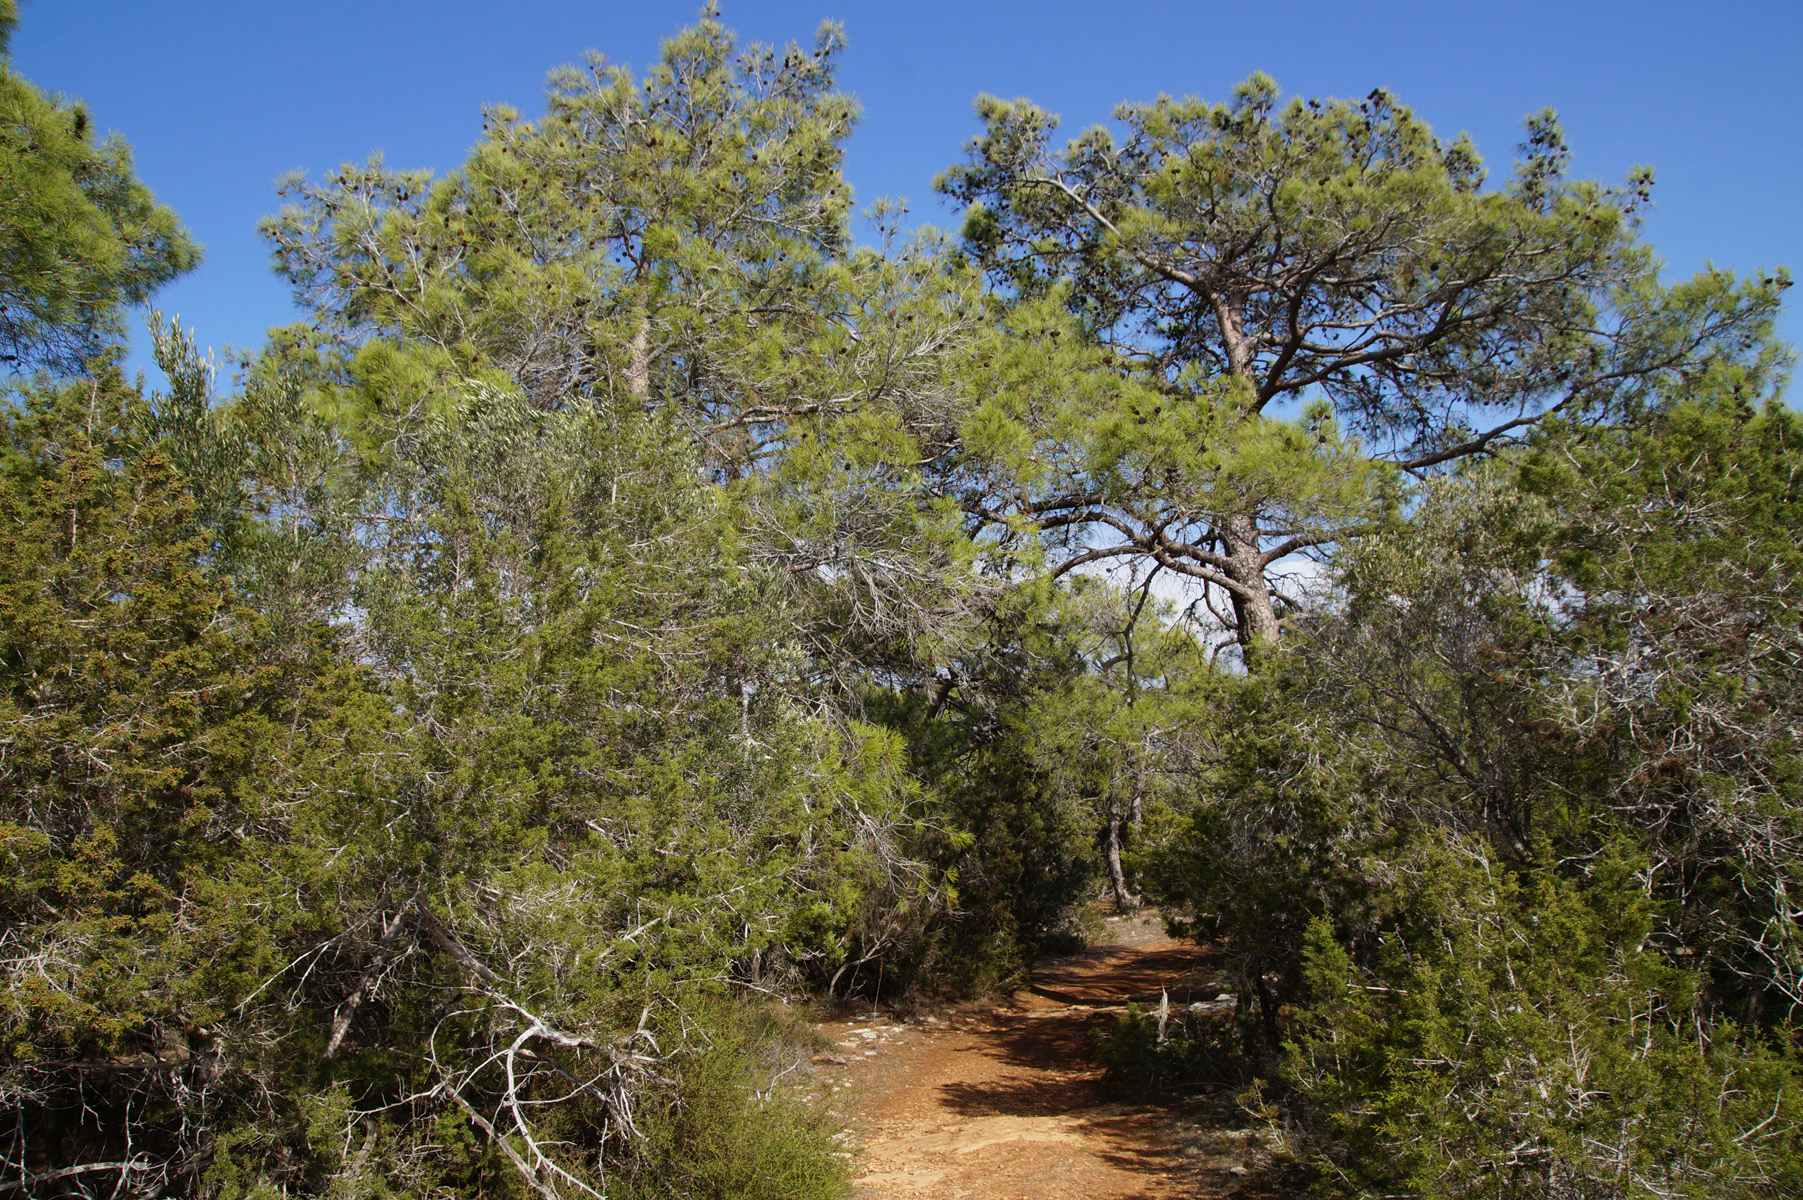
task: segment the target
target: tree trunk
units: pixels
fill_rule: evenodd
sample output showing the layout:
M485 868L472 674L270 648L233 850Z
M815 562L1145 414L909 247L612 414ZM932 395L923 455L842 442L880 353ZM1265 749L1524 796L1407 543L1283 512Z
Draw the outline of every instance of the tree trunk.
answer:
M1230 564L1228 575L1246 591L1230 591L1237 625L1236 634L1250 670L1261 645L1274 645L1278 640L1281 628L1268 584L1255 520L1249 517L1234 517L1224 524L1222 532Z
M1118 908L1123 912L1137 912L1140 906L1140 899L1131 893L1127 886L1121 861L1123 814L1118 794L1111 789L1108 796L1106 839L1105 854L1111 889Z
M650 319L648 313L641 312L632 338L628 348L627 383L630 394L641 402L649 401L650 393L650 351L649 347Z
M1236 634L1248 671L1252 671L1261 646L1275 644L1280 636L1280 626L1266 578L1256 515L1242 514L1229 518L1220 529L1230 563L1227 574L1235 582L1244 586L1245 592L1230 591L1237 624ZM1249 413L1256 414L1264 405L1258 398L1259 381L1253 366L1252 349L1244 335L1244 314L1240 304L1243 299L1215 295L1211 297L1232 373L1242 379L1252 398Z

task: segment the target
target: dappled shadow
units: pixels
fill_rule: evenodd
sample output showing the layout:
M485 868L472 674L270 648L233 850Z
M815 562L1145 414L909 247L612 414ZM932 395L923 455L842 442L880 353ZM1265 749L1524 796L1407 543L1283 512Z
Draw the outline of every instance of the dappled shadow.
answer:
M947 1082L939 1085L938 1092L945 1108L963 1117L1010 1116L1035 1117L1060 1116L1106 1103L1109 1091L1100 1076L1091 1073L1071 1076L1044 1076L972 1082Z
M865 1200L920 1200L943 1195L964 1195L976 1200L1171 1200L1175 1197L1248 1197L1248 1145L1232 1127L1242 1117L1228 1099L1170 1093L1151 1098L1108 1080L1098 1056L1101 1040L1113 1032L1125 1004L1137 1001L1149 1014L1167 988L1173 1009L1221 994L1219 955L1145 930L1130 929L1130 940L1035 964L1031 983L1003 1008L967 1009L916 1051L904 1074L885 1081L886 1100L857 1193Z
M991 1026L980 1053L1009 1066L1044 1072L1067 1072L1093 1069L1096 1045L1091 1030L1111 1028L1114 1020L1113 1014L1076 1010L1071 1012L1042 1015L1016 1015L1000 1017Z
M1099 1134L1103 1145L1100 1157L1118 1168L1137 1173L1168 1173L1188 1171L1192 1165L1184 1160L1184 1147L1168 1137L1168 1125L1157 1116L1143 1111L1128 1110L1110 1114L1099 1114L1085 1119L1084 1124L1093 1134Z
M1176 945L1152 951L1127 951L1111 947L1042 964L1028 990L1032 996L1078 1007L1065 1012L1043 1010L996 1014L985 1034L982 1055L1031 1074L994 1080L944 1083L938 1087L944 1105L962 1116L1055 1116L1106 1105L1112 1097L1096 1061L1097 1039L1112 1029L1117 1019L1112 1007L1137 1000L1149 1009L1157 1003L1161 988L1168 988L1175 1006L1207 991L1211 999L1216 985L1211 955L1192 946Z
M1030 993L1066 1004L1101 1005L1157 1003L1161 989L1169 989L1173 1003L1187 1003L1194 999L1212 999L1202 994L1217 983L1212 953L1190 946L1178 946L1149 952L1113 952L1100 961L1061 960L1035 972Z

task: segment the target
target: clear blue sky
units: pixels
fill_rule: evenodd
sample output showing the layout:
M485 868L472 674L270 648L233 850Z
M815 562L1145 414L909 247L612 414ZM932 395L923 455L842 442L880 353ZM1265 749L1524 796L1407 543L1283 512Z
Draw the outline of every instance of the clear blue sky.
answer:
M861 204L882 195L910 197L915 219L955 225L929 184L976 130L970 103L979 92L1028 97L1063 116L1067 132L1106 119L1115 103L1173 93L1219 99L1252 70L1269 71L1289 93L1361 96L1381 84L1447 135L1470 131L1498 177L1506 174L1524 114L1550 104L1563 116L1577 172L1615 182L1635 163L1652 163L1660 179L1646 233L1677 276L1710 262L1742 272L1781 265L1803 270L1803 66L1803 2L1796 0L1433 3L1159 2L724 0L722 18L748 40L808 42L823 17L843 21L850 43L841 84L861 99L865 116L849 147L847 173ZM545 71L592 48L637 69L655 56L659 40L694 19L700 4L640 0L435 0L26 0L13 46L15 67L42 87L86 100L100 127L121 132L134 144L140 176L181 215L207 252L202 267L158 297L209 345L252 348L295 313L255 228L277 205L272 181L290 169L318 172L380 149L393 167L455 168L479 135L481 106L501 101L537 113ZM1793 310L1781 324L1793 344L1803 338L1803 323Z

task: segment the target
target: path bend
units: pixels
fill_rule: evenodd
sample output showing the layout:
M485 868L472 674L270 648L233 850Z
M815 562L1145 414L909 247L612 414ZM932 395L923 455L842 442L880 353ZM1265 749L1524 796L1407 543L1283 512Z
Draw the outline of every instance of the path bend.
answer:
M837 1048L820 1056L822 1086L851 1124L851 1150L856 1158L856 1200L1164 1200L1256 1195L1257 1138L1231 1103L1138 1104L1125 1102L1106 1081L1095 1052L1095 1034L1111 1027L1129 1001L1153 1009L1166 988L1174 1005L1215 999L1218 991L1210 959L1192 944L1167 938L1156 917L1111 918L1103 942L1077 955L1037 965L1028 987L1006 999L901 1021L886 1013L860 1014L820 1026Z

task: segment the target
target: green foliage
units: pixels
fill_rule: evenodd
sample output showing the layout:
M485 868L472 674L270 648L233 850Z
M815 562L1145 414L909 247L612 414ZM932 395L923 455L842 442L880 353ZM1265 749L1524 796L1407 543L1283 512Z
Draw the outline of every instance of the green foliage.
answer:
M1003 533L1039 529L1064 570L1089 562L1146 553L1168 571L1189 574L1185 553L1134 544L1081 555L1087 525L1109 519L1065 511L1083 505L1113 513L1117 520L1156 526L1188 525L1224 513L1248 510L1288 530L1331 528L1363 521L1382 486L1382 474L1366 462L1356 441L1343 436L1330 412L1316 408L1287 421L1258 412L1237 380L1191 371L1175 382L1092 339L1066 309L1073 302L1069 288L1058 288L1045 298L1023 301L972 351L964 386L971 400L954 469L967 506Z
M994 588L973 578L956 507L924 489L920 467L956 438L955 351L976 324L978 281L932 236L897 244L898 211L880 204L873 214L886 239L880 251L851 249L841 147L855 120L855 104L832 89L842 37L824 25L813 49L738 46L731 32L708 16L671 40L641 80L593 55L583 68L554 72L544 118L533 123L497 108L465 165L439 180L370 163L287 185L291 205L265 225L281 270L314 314L309 325L285 331L261 367L273 391L296 379L366 455L430 406L440 415L470 380L514 393L538 411L660 412L669 438L695 446L701 468L735 489L748 559L787 592L788 618L800 626L802 658L789 666L837 705L855 709L864 671L919 677L968 632Z
M1794 415L1775 403L1757 412L1735 394L1756 389L1759 380L1727 372L1697 381L1692 397L1634 423L1574 439L1551 433L1519 465L1471 474L1428 495L1406 529L1369 542L1349 563L1350 606L1306 653L1321 664L1309 695L1323 710L1344 713L1342 738L1358 755L1419 779L1391 809L1483 837L1506 859L1544 864L1594 854L1599 840L1625 833L1655 862L1653 890L1672 903L1669 947L1698 956L1716 996L1750 1022L1795 1002L1796 968L1790 909L1799 815L1787 782L1798 772L1792 707L1799 677L1795 470L1799 438Z
M912 735L911 765L938 800L946 833L927 846L955 884L955 913L923 931L894 984L962 994L979 994L1021 977L1031 959L1054 948L1067 948L1076 935L1076 911L1091 897L1099 871L1094 825L1086 811L1052 789L1023 748L1023 716L1012 703L957 712L945 719L927 719L924 702L914 697L872 714Z
M1757 412L1742 399L1760 379L1724 370L1634 423L1591 430L1549 429L1531 454L1438 481L1405 517L1343 555L1337 606L1296 634L1269 670L1237 687L1220 720L1212 790L1154 866L1155 893L1183 910L1198 936L1224 939L1240 975L1242 1015L1263 1027L1249 1065L1283 1081L1267 1094L1314 1186L1345 1194L1566 1195L1783 1194L1796 1187L1792 937L1782 896L1794 895L1796 805L1785 784L1795 773L1790 698L1796 694L1795 416L1777 404Z
M1145 1013L1137 1003L1132 1003L1117 1018L1114 1030L1106 1035L1096 1033L1097 1053L1115 1087L1154 1099L1169 1099L1172 1093L1201 1084L1216 1085L1238 1081L1233 1056L1226 1043L1232 1039L1232 1026L1205 1008L1194 1012L1173 1005L1162 1025L1157 1015Z
M355 354L361 388L372 382L371 337L403 341L415 378L481 378L517 388L536 408L562 408L601 401L675 406L714 464L736 474L763 459L771 429L824 396L865 390L857 380L873 362L835 317L854 296L859 257L847 255L849 190L840 178L841 144L855 120L855 103L831 90L842 39L835 26L823 25L813 48L738 47L730 30L708 17L669 41L642 81L598 56L551 75L547 113L535 123L502 106L486 114L482 138L463 168L435 181L427 172L390 170L380 161L342 167L317 185L297 178L283 185L291 205L265 225L281 272L316 315L313 329L289 333L291 351L301 361ZM353 405L408 404L406 389L377 388Z
M1600 859L1582 884L1518 877L1471 842L1421 844L1396 863L1400 907L1372 953L1354 957L1321 919L1310 932L1306 971L1314 999L1290 1049L1286 1081L1294 1090L1290 1151L1314 1186L1329 1194L1527 1197L1787 1195L1803 1183L1797 1136L1803 1117L1803 1077L1788 1050L1698 1011L1694 977L1673 968L1648 943L1654 915L1635 877L1645 863L1617 857Z
M1387 97L1282 106L1262 76L1223 106L1161 99L1051 154L1052 119L1023 103L982 102L988 131L944 186L972 203L962 253L931 232L903 244L895 205L873 209L882 244L854 250L840 158L856 105L832 89L840 35L827 25L812 49L740 48L710 11L638 79L599 60L554 74L543 120L495 109L466 164L441 179L371 163L288 185L292 204L266 227L309 319L279 333L228 398L188 333L152 318L169 394L143 398L113 368L118 312L194 261L193 247L132 179L122 143L92 147L82 118L5 73L0 199L22 216L0 235L1 352L85 380L16 386L0 416L0 1111L6 1179L124 1196L843 1196L830 1122L801 1098L808 1037L749 998L985 989L1076 938L1101 888L1222 949L1235 1011L1125 1016L1101 1051L1118 1077L1158 1087L1260 1074L1300 1179L1326 1193L1561 1197L1788 1194L1800 1188L1795 1009L1803 996L1798 460L1803 425L1774 398L1789 357L1768 335L1782 276L1745 283L1714 273L1662 289L1635 226L1646 178L1617 193L1567 179L1558 127L1544 115L1507 186ZM1303 552L1334 566L1313 596L1274 592L1272 575ZM1173 576L1199 588L1181 612L1160 598Z
M828 984L854 954L879 957L943 903L944 883L910 848L927 837L926 813L896 735L815 704L788 573L742 533L757 489L711 483L678 404L654 404L639 386L543 393L533 360L483 361L526 324L450 345L405 322L358 324L381 307L367 297L281 342L232 401L212 394L212 369L178 328L154 329L172 392L146 405L114 380L31 399L9 415L9 537L21 538L8 620L16 754L9 754L8 851L21 869L7 896L16 940L5 1096L37 1171L110 1161L137 1184L223 1195L467 1191L602 1191L616 1175L648 1194L833 1194L843 1175L818 1122L739 1078L759 1039L736 1029L721 997ZM730 59L730 36L711 22L674 43L649 95L614 73L559 108L566 126L604 137L608 96L656 105L699 146L744 115L735 156L795 151L808 104L834 109L824 60ZM877 473L909 458L908 436L879 418L832 433L838 447ZM832 181L842 124L826 118L806 163L769 163L771 195L789 196L801 171ZM439 297L505 319L509 282L492 273L451 279ZM638 281L633 304L667 286L682 321L708 240L699 236L664 278ZM874 538L909 538L916 505L905 487L903 512ZM635 356L632 326L590 344ZM503 174L519 146L500 139L482 151ZM827 207L813 244L828 249L843 210ZM617 184L643 183L645 163L630 163Z
M389 446L357 539L367 554L352 594L361 616L350 634L379 699L314 726L321 756L286 786L306 789L277 870L325 935L270 990L331 1018L308 1036L356 1097L356 1119L377 1110L404 1142L455 1105L483 1135L471 1171L553 1175L592 1186L648 1151L639 1113L696 1103L719 1119L736 1101L701 1074L697 1098L662 1073L699 1039L694 1006L737 985L788 987L836 968L894 906L931 906L935 881L904 853L917 799L892 739L872 727L824 722L792 704L768 670L787 656L771 592L736 549L731 509L680 453L665 417L585 411L544 413L512 395L474 384L451 412L418 416ZM259 1171L282 1177L268 1150Z
M818 1123L728 1082L732 1064L676 1069L713 1036L737 1044L712 997L821 980L903 914L937 906L938 880L907 852L923 813L893 734L812 714L781 687L783 593L745 562L730 502L705 483L661 416L542 412L482 384L399 425L360 472L343 471L343 441L304 422L273 445L247 436L268 422L243 409L292 395L257 392L213 410L176 396L147 407L115 380L34 395L7 416L5 530L16 567L6 580L8 922L19 950L9 964L5 1090L27 1144L61 1162L128 1161L157 1180L207 1168L205 1192L347 1191L381 1176L398 1192L527 1184L546 1173L581 1191L631 1162L663 1181L688 1162L705 1194L743 1194L749 1178L827 1195L841 1174ZM262 621L215 571L236 564L285 622ZM319 460L246 485L242 465L311 447ZM309 581L349 543L361 550L354 578L317 594ZM172 453L220 477L191 487L168 467ZM447 1118L465 1129L428 1167L420 1149L446 1133ZM750 1158L707 1130L758 1131ZM271 559L297 548L322 560L297 575ZM665 1113L670 1145L660 1144L638 1113ZM265 488L299 501L259 511ZM307 603L353 604L352 621ZM215 1082L198 1092L183 1081L203 1068Z
M812 1048L786 1043L780 1030L755 1028L742 1010L723 1008L715 1013L710 1043L699 1047L676 1067L674 1090L665 1104L641 1117L645 1136L638 1156L615 1181L615 1194L630 1200L675 1197L715 1200L826 1200L848 1194L847 1165L829 1136L834 1131L823 1113L807 1106L780 1082L781 1071L757 1060L774 1050L792 1059Z
M146 405L113 374L82 384L29 391L4 412L4 459L0 463L0 551L9 565L0 586L0 715L8 736L0 779L0 833L8 868L0 901L9 938L0 1093L13 1114L12 1156L33 1145L51 1160L127 1159L133 1141L164 1153L205 1141L211 1109L232 1104L223 1094L196 1094L183 1080L219 1055L219 1025L259 973L274 967L270 931L250 915L263 900L258 842L273 815L255 778L284 764L316 662L272 657L264 624L202 568L191 499L153 435Z
M156 288L193 268L200 255L171 210L159 205L132 173L129 147L117 135L99 144L85 108L56 101L13 71L9 60L0 64L0 209L7 217L0 225L0 363L18 374L40 369L72 374L106 352L122 330L120 308L145 301ZM17 18L16 6L9 2L0 16L0 51Z
M1726 371L1696 382L1694 399L1561 454L1555 442L1523 467L1523 486L1560 501L1560 519L1549 536L1551 573L1571 596L1556 618L1544 658L1552 718L1600 774L1594 803L1636 832L1662 870L1655 887L1674 904L1673 943L1694 949L1718 996L1751 1023L1792 1011L1803 995L1803 948L1794 912L1803 842L1797 707L1802 681L1803 497L1798 484L1803 432L1795 412L1775 401L1753 408L1762 380Z
M980 209L972 226L972 250L1029 295L1053 290L1092 329L1117 335L1124 353L1168 356L1161 369L1252 385L1242 403L1256 412L1275 399L1319 388L1350 427L1385 444L1397 441L1419 455L1463 440L1455 415L1477 404L1502 409L1550 402L1597 406L1614 387L1644 392L1653 373L1669 371L1673 351L1698 350L1775 304L1775 290L1763 282L1740 293L1707 276L1694 294L1663 300L1649 293L1651 257L1632 237L1651 174L1640 170L1619 191L1565 178L1568 153L1554 115L1545 111L1528 121L1528 143L1508 186L1486 191L1484 165L1467 139L1446 142L1381 88L1361 101L1292 99L1282 106L1273 80L1254 74L1227 104L1168 98L1116 110L1125 137L1092 127L1055 154L1049 144L1058 120L1024 101L979 100L986 133L973 143L969 162L945 172L941 190ZM1648 303L1684 310L1687 324L1637 321Z
M1384 511L1389 470L1423 471L1505 447L1551 412L1582 420L1632 411L1704 363L1741 359L1768 325L1788 275L1742 283L1715 271L1665 290L1636 228L1651 176L1638 171L1620 191L1567 179L1564 139L1550 111L1529 120L1526 151L1508 185L1486 191L1483 165L1467 139L1447 142L1380 88L1361 101L1280 99L1274 81L1254 74L1226 104L1171 98L1116 109L1122 136L1096 126L1054 152L1055 118L1025 101L978 100L984 131L937 185L969 208L966 250L1016 302L1007 331L1044 359L1041 382L981 421L977 445L1031 466L1021 480L992 470L958 486L967 511L985 526L1046 537L1064 570L1109 558L1189 577L1232 611L1221 616L1246 652L1279 639L1286 602L1268 576L1290 554L1361 537ZM977 379L979 403L995 393Z
M1229 954L1227 975L1242 1018L1258 1015L1266 1039L1275 1041L1279 1008L1299 996L1302 940L1311 920L1330 913L1337 919L1357 923L1369 902L1372 872L1390 850L1384 830L1372 818L1357 767L1334 753L1333 744L1306 708L1274 683L1260 678L1225 688L1216 715L1223 733L1201 798L1150 864L1147 880L1151 896L1164 905L1174 927L1200 941L1223 945Z

